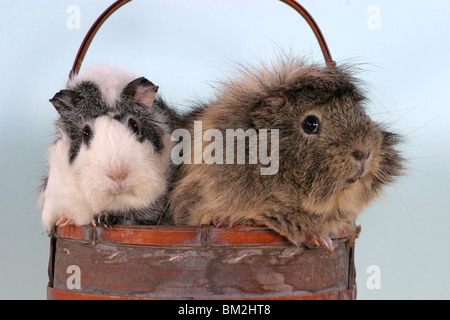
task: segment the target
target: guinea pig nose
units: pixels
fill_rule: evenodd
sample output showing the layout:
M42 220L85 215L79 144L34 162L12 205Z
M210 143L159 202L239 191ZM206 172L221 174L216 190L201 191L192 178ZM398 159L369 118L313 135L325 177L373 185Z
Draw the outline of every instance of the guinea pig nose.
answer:
M370 155L370 150L365 152L361 151L363 150L355 149L351 154L354 159L358 161L362 161L368 159Z
M122 181L126 179L129 173L127 169L122 167L119 167L111 169L107 175L110 179L116 182L118 182Z

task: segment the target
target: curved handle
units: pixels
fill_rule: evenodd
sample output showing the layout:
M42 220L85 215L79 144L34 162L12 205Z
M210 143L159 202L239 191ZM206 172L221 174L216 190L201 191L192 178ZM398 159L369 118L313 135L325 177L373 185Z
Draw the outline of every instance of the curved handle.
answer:
M80 68L89 47L92 41L99 29L102 25L114 12L127 3L132 0L117 0L100 15L91 27L82 42L77 54L71 70L69 76L71 78L79 73Z
M332 58L330 51L323 35L320 29L315 21L306 9L294 0L279 0L287 4L297 11L306 21L314 33L322 51L326 64L331 67L335 67L336 65Z
M70 78L78 73L85 56L90 45L97 32L104 22L117 10L124 5L133 0L117 0L101 14L91 27L82 42L77 54L72 68L69 75ZM332 58L328 47L323 35L318 26L312 17L303 6L302 6L294 0L280 0L295 9L306 21L312 29L321 48L325 61L328 66L333 67L336 65Z

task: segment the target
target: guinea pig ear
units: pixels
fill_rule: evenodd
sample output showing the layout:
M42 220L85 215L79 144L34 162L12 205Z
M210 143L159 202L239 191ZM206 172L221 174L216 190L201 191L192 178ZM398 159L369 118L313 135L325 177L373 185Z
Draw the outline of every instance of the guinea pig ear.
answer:
M55 96L51 99L49 100L53 105L60 115L65 112L64 111L73 109L77 103L81 100L81 98L77 92L70 90L62 90L55 94Z
M278 120L280 119L279 114L284 112L283 108L288 104L288 98L283 94L279 94L275 95L272 95L261 100L253 106L250 110L250 116L253 122L253 125L259 128L266 128L269 126L276 125Z
M153 104L155 98L159 87L155 85L144 77L136 79L129 83L124 89L122 94L131 98L138 102L146 105L151 108Z
M265 98L256 103L251 110L260 113L270 113L277 112L281 108L288 102L288 98L283 94L278 94L280 95L273 95Z
M278 109L282 107L286 104L288 100L286 96L282 94L279 95L271 96L270 96L262 100L262 107L266 107L269 106L269 107Z

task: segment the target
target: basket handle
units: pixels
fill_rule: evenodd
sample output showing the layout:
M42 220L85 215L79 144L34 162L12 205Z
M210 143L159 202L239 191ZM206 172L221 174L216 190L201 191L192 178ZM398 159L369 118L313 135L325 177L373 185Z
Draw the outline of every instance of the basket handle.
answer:
M101 14L91 27L82 42L77 54L71 70L69 76L71 78L79 72L82 63L89 47L98 30L107 19L117 10L124 5L133 0L117 0ZM336 64L332 59L331 54L323 35L318 26L312 17L303 6L302 6L294 0L280 0L293 8L304 18L311 28L314 33L322 51L326 64L333 68Z

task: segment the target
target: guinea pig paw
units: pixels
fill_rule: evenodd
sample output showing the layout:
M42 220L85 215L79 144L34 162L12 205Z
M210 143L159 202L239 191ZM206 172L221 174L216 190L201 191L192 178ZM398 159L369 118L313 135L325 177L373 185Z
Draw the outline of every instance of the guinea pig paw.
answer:
M64 227L68 225L72 225L74 224L73 220L66 217L65 216L61 216L56 222L55 225L59 227Z
M95 217L91 220L91 224L95 227L99 226L102 227L107 228L111 228L113 223L112 223L108 217L110 216L108 215L99 215L97 216L93 216Z
M330 237L324 235L319 233L315 233L306 237L305 242L313 244L317 246L321 246L325 248L329 253L333 253L334 249L334 246Z
M229 219L230 218L224 217L226 218L219 218L215 217L212 222L214 227L217 228L231 228L233 225Z

